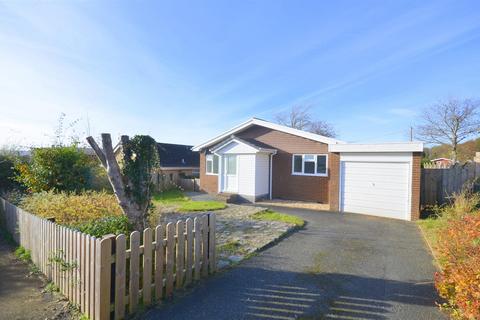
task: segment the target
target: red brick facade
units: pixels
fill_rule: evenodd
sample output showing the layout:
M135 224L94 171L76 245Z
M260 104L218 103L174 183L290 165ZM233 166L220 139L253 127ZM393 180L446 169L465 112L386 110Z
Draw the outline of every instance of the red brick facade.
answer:
M411 201L411 221L420 219L420 199L421 177L421 166L422 152L414 152L412 162L412 183L411 188L412 186Z
M328 154L328 145L301 137L259 126L254 126L238 134L238 138L248 139L252 139L267 145L277 150L277 154L273 156L272 175L272 194L273 198L280 198L292 200L312 201L322 203L328 203L328 188L330 176L330 172L327 177L311 176L304 176L292 175L292 158L293 154ZM329 161L328 171L330 171L330 158Z
M206 172L206 167L205 150L203 150L200 154L200 189L205 192L212 193L217 193L218 191L218 175L207 175Z

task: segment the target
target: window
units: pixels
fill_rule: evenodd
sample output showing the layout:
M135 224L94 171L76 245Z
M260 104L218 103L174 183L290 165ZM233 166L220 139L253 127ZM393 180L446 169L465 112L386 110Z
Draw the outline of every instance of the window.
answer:
M229 155L227 156L226 157L226 174L232 175L236 175L237 166L236 162L237 158L235 155Z
M206 156L206 174L211 174L213 175L218 174L219 162L219 157L216 155L210 154Z
M306 175L327 176L327 155L302 154L304 155L293 155L292 163L292 175Z

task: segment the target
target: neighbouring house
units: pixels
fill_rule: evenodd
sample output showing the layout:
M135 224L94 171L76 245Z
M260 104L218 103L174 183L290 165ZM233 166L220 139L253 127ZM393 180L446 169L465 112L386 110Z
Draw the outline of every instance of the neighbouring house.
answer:
M189 177L199 177L199 153L192 151L193 146L187 145L163 143L157 143L160 162L160 167L155 179L156 179L155 183L161 190L173 184L179 184L179 179Z
M193 146L189 145L162 143L157 143L157 147L160 163L159 169L156 172L152 178L154 183L160 191L173 185L179 185L179 178L194 177L199 177L199 153L192 150ZM118 158L121 150L121 146L120 144L115 147L115 152Z
M453 165L454 164L453 160L446 158L437 158L429 161L435 165L435 166L447 168Z
M273 198L314 202L328 204L331 211L350 212L408 220L413 220L419 218L420 202L420 179L423 144L419 142L373 144L351 144L331 138L295 129L256 118L253 118L193 148L200 153L200 189L207 192L233 194L245 201L253 202L268 198Z

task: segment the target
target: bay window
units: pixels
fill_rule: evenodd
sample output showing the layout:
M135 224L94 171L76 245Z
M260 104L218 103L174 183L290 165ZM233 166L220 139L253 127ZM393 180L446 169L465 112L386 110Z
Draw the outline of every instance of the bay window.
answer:
M208 154L207 156L206 154L206 174L216 175L219 171L219 157L216 155L212 154Z

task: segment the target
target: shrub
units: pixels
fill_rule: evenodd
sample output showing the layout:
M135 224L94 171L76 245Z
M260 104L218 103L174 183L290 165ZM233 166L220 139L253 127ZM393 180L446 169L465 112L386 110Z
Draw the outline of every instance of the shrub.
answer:
M15 167L18 172L16 180L24 185L32 192L37 192L53 190L57 192L64 191L77 192L90 186L91 180L91 159L74 145L72 146L56 146L49 148L37 148L32 150L32 157L30 163L18 163Z
M442 268L442 272L438 273L435 278L437 288L441 296L447 300L446 307L452 310L455 317L461 319L480 319L480 214L467 215L457 220L452 220L448 227L440 236L437 249L441 258Z
M441 266L441 271L435 275L435 284L439 293L447 301L441 306L451 311L453 317L459 319L480 319L480 212L478 208L480 201L480 195L466 191L455 196L454 203L439 210L438 215L438 224L435 230L435 240L434 247Z
M113 234L117 235L122 233L128 235L133 229L131 224L128 219L124 214L120 216L113 216L101 218L97 220L93 220L82 224L74 225L72 227L77 230L84 233L97 237L101 237L108 234Z
M21 184L14 179L19 172L15 169L15 163L20 157L13 152L5 151L1 150L0 153L0 194L3 193L9 192L13 190L17 190L21 189Z
M80 194L70 194L65 192L57 193L52 191L33 194L25 197L21 200L20 207L27 211L40 216L49 218L53 217L58 224L74 225L105 217L114 216L118 216L122 214L121 209L114 195L103 192L86 191Z

